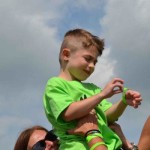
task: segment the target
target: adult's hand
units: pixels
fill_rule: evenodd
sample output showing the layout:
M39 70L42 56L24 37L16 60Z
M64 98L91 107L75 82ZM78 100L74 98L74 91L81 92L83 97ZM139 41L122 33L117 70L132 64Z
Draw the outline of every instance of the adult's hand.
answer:
M87 131L92 130L96 130L94 129L98 130L98 127L96 115L94 110L92 110L89 114L84 117L83 117L80 119L79 120L76 128L69 130L68 131L69 134L71 134L85 136L85 133L86 135Z

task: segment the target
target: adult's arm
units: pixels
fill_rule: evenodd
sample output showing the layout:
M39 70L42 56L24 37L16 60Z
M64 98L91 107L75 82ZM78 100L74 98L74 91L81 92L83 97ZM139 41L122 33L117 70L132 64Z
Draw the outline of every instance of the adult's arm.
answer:
M94 150L108 150L107 147L104 142L101 136L97 136L98 135L97 133L95 137L95 135L94 131L99 131L98 128L97 119L95 114L94 111L91 111L89 115L87 115L79 120L78 123L77 127L74 129L69 130L68 133L71 134L80 135L86 138L87 143L89 147L90 148L94 148ZM90 133L88 132L91 131ZM93 134L92 132L93 130ZM90 134L87 134L88 133Z

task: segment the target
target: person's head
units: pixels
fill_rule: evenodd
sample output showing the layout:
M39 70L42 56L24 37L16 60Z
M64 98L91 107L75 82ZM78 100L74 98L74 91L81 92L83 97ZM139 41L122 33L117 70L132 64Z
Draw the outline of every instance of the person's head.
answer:
M22 131L17 140L15 145L14 150L58 150L58 141L56 135L53 134L52 131L48 131L48 130L41 126L33 126L33 127L25 129L26 130Z
M59 58L60 65L62 70L66 70L68 71L70 75L72 80L77 80L81 81L84 80L92 74L90 73L93 73L95 65L97 61L97 57L102 55L102 53L104 49L104 41L98 37L85 30L81 29L76 29L68 31L65 35L62 43L60 51Z

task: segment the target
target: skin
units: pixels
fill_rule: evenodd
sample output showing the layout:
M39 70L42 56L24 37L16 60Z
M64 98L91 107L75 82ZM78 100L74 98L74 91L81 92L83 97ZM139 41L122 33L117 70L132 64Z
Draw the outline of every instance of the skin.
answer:
M145 123L141 134L140 139L138 144L139 150L150 150L150 142L149 144L150 138L150 116L149 116Z
M86 80L93 72L95 68L95 65L97 61L98 54L97 50L94 50L94 51L91 49L87 50L81 49L82 50L77 50L73 52L69 49L64 49L62 53L64 61L65 62L62 69L61 70L59 77L60 77L69 81L75 80L80 81Z
M97 119L95 115L95 113L96 112L92 111L89 113L90 114L86 116L79 120L77 127L74 129L69 130L68 133L70 134L74 134L78 135L85 136L86 132L90 130L90 129L92 130L97 129L98 131ZM95 138L91 140L88 144L89 148L91 148L93 144L97 143L98 142L103 142L103 139L99 137L95 137ZM101 145L99 146L98 146L94 149L97 150L107 150L107 147L105 145Z
M128 149L133 146L131 145L130 141L128 141L125 137L121 128L119 124L115 123L112 124L109 125L109 126L116 134L117 132L117 134L120 138L123 144L122 147L124 149Z
M28 144L27 150L31 150L32 146L39 141L43 139L44 139L45 135L46 135L46 131L42 130L35 130L31 136L30 137Z
M76 134L78 135L85 136L86 132L90 130L94 130L94 129L98 130L98 125L96 116L95 111L92 110L89 115L86 116L80 119L76 128L74 129L69 130L68 133L71 134ZM123 148L125 149L127 149L133 146L130 143L125 137L121 129L120 125L119 125L116 123L114 123L109 126L113 131L117 133L118 137L119 136L123 143ZM103 142L103 139L99 137L97 137L93 139L88 143L89 147L92 147L92 145L98 142ZM96 150L107 150L107 147L105 145L101 145L96 147Z
M85 136L86 132L90 130L98 129L98 125L96 116L94 112L92 110L89 115L87 115L81 119L79 121L77 127L68 131L69 134L74 134L78 135ZM149 129L150 123L150 116L149 116L146 121L142 130L138 145L139 150L150 150L150 146L149 142L150 138L150 127ZM123 147L124 149L128 149L132 147L128 140L125 138L120 126L118 124L114 123L109 126L114 132L116 132L119 137L120 137L124 144ZM88 143L89 147L90 147L96 143L98 142L102 142L103 140L102 138L98 137L97 137L93 139ZM95 148L95 150L107 150L107 147L104 145L100 145Z
M32 150L33 145L39 141L45 138L45 136L47 132L43 130L35 130L31 136L30 137L28 144L27 150ZM46 145L46 146L45 150L58 150L58 144L57 146L58 142L59 141L53 141L55 142L49 141L45 141Z
M92 48L87 50L83 49L78 50L73 52L70 51L70 49L63 49L62 56L64 62L60 72L59 77L69 81L71 81L75 80L80 82L86 80L94 71L98 56L98 53L96 49ZM124 81L119 78L115 78L109 82L104 88L102 92L81 101L75 102L70 105L63 113L62 116L64 120L69 121L76 119L82 118L89 114L96 106L98 104L104 99L109 98L115 94L121 93L123 91L123 87ZM115 104L109 109L106 111L106 115L109 123L112 123L116 121L122 114L127 106L121 100ZM135 108L139 108L138 107L141 103L142 99L140 93L136 91L130 90L129 89L126 93L126 98L127 104ZM31 147L37 142L45 137L46 133L45 131L35 131L30 138L28 145L28 149L26 150L31 150ZM44 150L57 150L58 146L55 147L56 144L50 141L46 141L46 149ZM100 138L95 138L95 140L90 142L94 142L101 141L103 140ZM101 148L103 147L104 148L100 150L106 150L106 147L102 145ZM92 144L93 143L89 143L90 148Z
M63 65L60 72L59 77L64 79L68 81L72 81L75 80L80 82L87 79L94 71L95 67L98 57L98 52L96 49L92 48L90 49L80 49L72 52L70 49L63 49L62 53ZM96 95L90 97L81 101L74 102L63 112L62 116L65 121L69 121L73 120L78 119L88 114L92 109L104 99L112 97L115 94L121 93L123 91L124 81L119 78L115 78L107 84L101 92ZM115 104L109 109L106 111L106 115L109 123L115 122L122 114L127 106L121 100ZM135 108L137 108L140 104L142 100L140 93L132 90L128 90L130 91L126 92L127 103Z
M78 81L80 82L85 80L94 72L95 66L97 62L98 56L98 51L92 47L93 48L87 49L79 49L73 52L69 49L63 49L62 54L63 65L62 66L60 72L59 77L64 79L68 81ZM65 121L69 121L82 118L83 117L89 114L91 110L95 108L97 104L98 104L104 99L110 98L111 97L115 94L117 94L123 92L124 82L121 78L115 78L109 82L100 93L80 101L73 102L62 114L62 116ZM122 100L121 100L116 103L110 108L105 112L106 114L107 119L110 124L115 122L122 114L125 110L128 104L129 105L137 109L140 104L141 104L142 98L139 92L131 90L128 90L126 93L125 98L126 96L127 105L122 102ZM130 146L130 144L127 145Z
M109 123L112 123L116 121L122 114L125 110L128 105L134 108L138 108L139 105L141 105L142 98L140 93L136 91L132 90L128 90L126 93L126 99L127 105L122 102L122 100L121 100L114 104L106 111L106 115Z
M85 134L87 131L96 129L98 130L97 120L94 109L89 114L84 117L81 118L78 123L76 128L68 131L69 134L73 134L78 135L85 136ZM144 125L138 145L139 149L140 150L149 150L150 148L149 144L150 134L149 126L150 124L150 115ZM35 130L31 136L29 141L27 150L31 150L31 148L34 144L40 140L41 140L45 137L46 133L46 131L40 130ZM109 127L117 133L122 140L123 141L126 143L127 142L125 138L119 125L115 123L110 126ZM49 141L44 141L46 142L46 146L45 150L58 150L58 144L57 146L58 141L53 142ZM104 140L99 137L97 137L93 139L88 143L89 147L92 147L92 145L98 142L102 142ZM95 148L95 150L107 150L107 147L104 145L100 145ZM128 148L126 147L123 148L127 149ZM131 146L131 145L127 147L132 147Z
M64 49L62 52L62 57L64 61L64 64L61 69L59 76L60 77L66 80L71 81L75 80L79 81L79 82L87 79L93 72L94 71L98 56L98 53L96 49L92 49L86 50L85 49L77 50L73 52L68 49ZM69 121L80 118L86 115L101 101L106 98L110 97L115 94L120 93L122 92L123 84L123 80L117 78L113 80L103 89L103 91L102 92L98 94L84 100L77 102L72 103L66 110L63 114L63 119L67 121ZM112 90L117 87L119 88L116 90Z

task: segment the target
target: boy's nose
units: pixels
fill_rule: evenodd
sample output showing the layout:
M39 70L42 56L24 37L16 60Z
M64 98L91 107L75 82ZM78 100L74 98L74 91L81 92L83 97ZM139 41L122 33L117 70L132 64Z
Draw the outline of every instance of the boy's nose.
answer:
M95 64L92 62L90 62L89 65L90 68L95 68Z
M95 67L94 63L90 63L89 66L90 72L93 73L93 72L95 68Z

